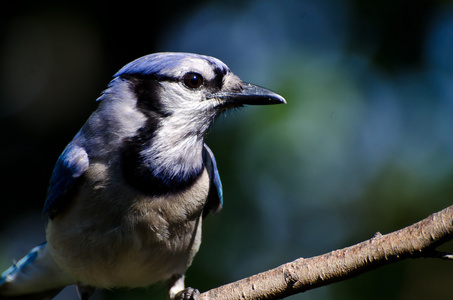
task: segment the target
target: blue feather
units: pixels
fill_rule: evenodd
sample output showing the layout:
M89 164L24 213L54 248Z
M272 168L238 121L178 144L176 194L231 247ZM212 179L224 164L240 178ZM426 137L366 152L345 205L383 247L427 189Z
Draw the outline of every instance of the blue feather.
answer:
M17 276L20 272L24 272L25 269L35 260L38 255L38 251L47 244L45 243L42 244L34 248L24 257L1 274L0 281L0 286L2 286L8 279L9 278L13 278Z
M47 299L51 299L57 294L66 286L75 283L74 279L63 272L53 260L50 255L46 241L40 245L34 248L24 257L4 272L2 274L0 278L0 299L21 299L25 300Z
M198 59L202 58L214 65L224 73L226 73L229 69L223 62L213 57L200 55L189 53L155 53L141 57L129 63L119 70L113 77L117 77L128 74L152 75L161 76L166 76L180 70L182 61L194 58Z
M209 192L208 199L204 213L204 217L210 212L216 213L220 211L223 205L223 190L222 185L215 158L213 153L209 147L204 143L203 155L203 159L209 175L210 179L211 179Z
M47 198L44 205L43 214L47 215L51 218L64 206L67 204L66 197L77 185L77 181L88 168L89 164L89 159L86 151L82 148L72 143L70 143L59 157L51 177Z

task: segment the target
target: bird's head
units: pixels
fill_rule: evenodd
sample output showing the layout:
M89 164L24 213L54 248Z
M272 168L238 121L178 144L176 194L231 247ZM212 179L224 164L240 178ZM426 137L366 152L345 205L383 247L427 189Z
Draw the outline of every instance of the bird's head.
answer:
M138 108L144 113L153 115L163 119L175 116L182 122L193 122L204 127L208 127L214 118L227 109L244 105L256 105L285 103L284 98L277 94L267 89L241 81L224 63L213 57L187 53L157 53L142 57L126 65L116 73L111 84L112 86L119 80L128 82L130 88L136 96Z
M116 137L123 136L128 153L137 153L140 163L153 171L156 176L172 178L178 174L185 174L201 168L201 153L205 135L215 118L227 109L247 105L273 104L286 103L283 97L267 89L241 81L222 61L212 57L186 53L157 53L142 57L126 65L116 73L108 88L100 98L103 109L113 126L109 126Z

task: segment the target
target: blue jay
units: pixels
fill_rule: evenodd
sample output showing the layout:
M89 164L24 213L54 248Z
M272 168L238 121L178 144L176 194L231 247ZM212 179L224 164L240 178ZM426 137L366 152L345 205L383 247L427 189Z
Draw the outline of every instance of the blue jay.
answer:
M215 213L221 209L223 200L221 183L213 153L204 142L209 127L220 114L228 109L249 105L286 103L283 97L267 89L241 81L222 61L212 57L186 53L156 53L139 58L120 69L100 97L98 107L59 157L52 175L43 213L46 220L46 242L36 247L26 256L3 273L0 279L0 299L16 296L26 299L50 299L66 286L76 284L81 299L88 299L96 287L105 289L145 287L157 282L168 281L170 299L196 299L199 293L196 289L184 287L184 274L200 247L202 218L210 212Z

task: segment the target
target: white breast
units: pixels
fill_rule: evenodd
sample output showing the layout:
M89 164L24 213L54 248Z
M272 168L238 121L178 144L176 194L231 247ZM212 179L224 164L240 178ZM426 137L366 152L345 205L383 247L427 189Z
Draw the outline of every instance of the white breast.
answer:
M209 178L207 172L203 172L193 188L173 196L151 198L141 195L137 191L120 189L117 180L122 180L113 176L106 176L109 171L105 165L93 163L86 174L87 182L77 195L70 207L50 221L46 231L50 253L61 268L77 280L89 285L102 288L147 286L158 281L165 280L176 274L182 275L190 264L199 248L201 241L202 210L205 204L209 187ZM101 178L112 178L109 182Z

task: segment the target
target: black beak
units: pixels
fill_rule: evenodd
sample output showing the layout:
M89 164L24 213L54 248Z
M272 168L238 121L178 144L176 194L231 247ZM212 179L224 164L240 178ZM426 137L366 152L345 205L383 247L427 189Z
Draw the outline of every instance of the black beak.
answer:
M211 95L212 98L218 98L223 100L227 103L235 105L257 105L280 104L286 104L286 100L278 94L268 89L259 86L243 82L241 91L233 92L222 92Z

